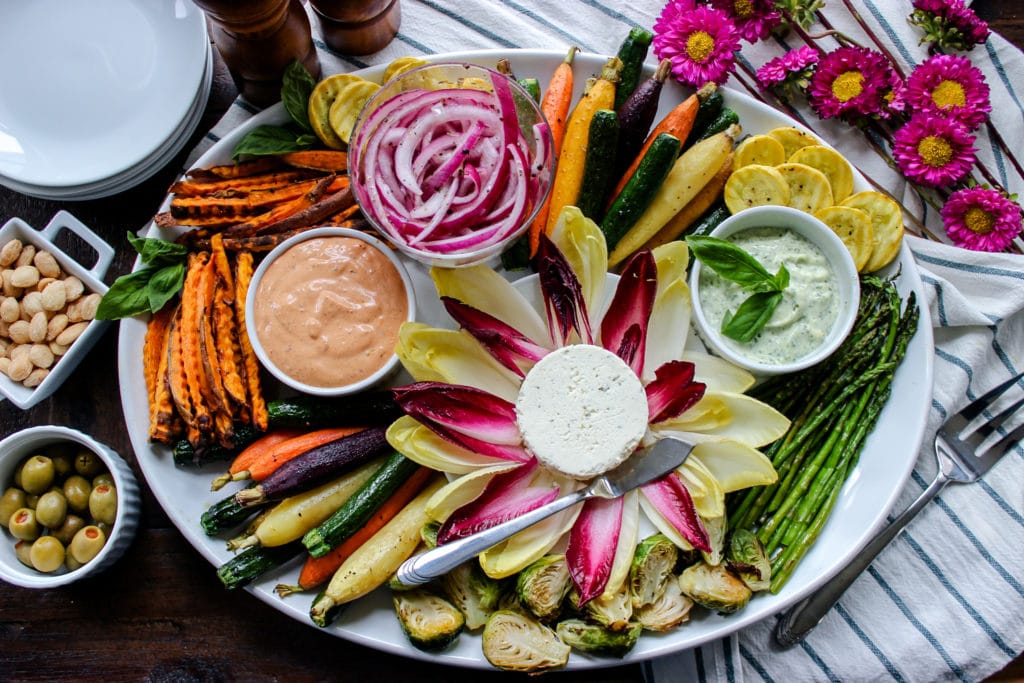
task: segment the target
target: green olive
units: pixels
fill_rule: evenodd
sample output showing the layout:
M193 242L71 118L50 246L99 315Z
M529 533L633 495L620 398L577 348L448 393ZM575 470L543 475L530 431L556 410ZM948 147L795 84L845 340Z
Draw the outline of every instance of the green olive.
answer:
M12 535L19 539L29 541L33 541L40 535L40 528L33 509L26 508L19 508L9 519L8 527Z
M92 485L94 488L102 484L106 484L112 487L116 486L112 475L108 472L104 472L95 476L92 480Z
M40 494L46 491L54 481L55 475L55 469L51 459L41 455L33 455L24 464L21 471L21 487L29 494Z
M67 501L62 492L58 490L51 490L41 496L35 508L37 520L44 526L50 529L55 529L59 527L63 524L67 514Z
M24 464L24 460L16 466L12 479L13 486L17 488L22 488L22 480L21 475Z
M50 455L53 462L57 478L63 478L74 472L74 459L72 454L66 451Z
M106 540L106 537L102 530L94 525L90 525L84 527L77 532L69 545L68 550L74 557L78 561L83 564L87 563L95 557L101 550Z
M62 524L57 529L51 528L51 534L67 546L78 531L87 524L84 518L75 514L67 514Z
M30 555L32 543L22 540L20 540L15 543L15 553L18 560L28 567L33 568Z
M74 571L82 566L84 564L75 559L71 552L66 550L65 555L65 566L68 571Z
M39 495L33 494L28 494L25 499L25 503L24 507L31 508L29 509L35 510L39 499Z
M74 462L75 471L84 477L90 478L100 473L104 468L102 460L94 453L88 450L82 449L75 455Z
M46 573L53 572L64 564L65 556L65 549L62 543L52 536L42 536L31 545L30 558L32 564L38 571Z
M91 515L95 521L109 524L113 524L117 510L117 493L115 487L105 484L101 484L92 489L89 499L89 510Z
M76 474L68 477L65 481L63 487L64 494L68 503L69 509L80 515L88 510L89 498L92 488L88 480L80 475Z
M8 488L0 498L0 520L9 520L11 515L18 509L23 507L27 507L25 501L27 496L23 490L12 486Z
M97 522L96 525L104 534L108 538L110 537L113 525L105 522Z

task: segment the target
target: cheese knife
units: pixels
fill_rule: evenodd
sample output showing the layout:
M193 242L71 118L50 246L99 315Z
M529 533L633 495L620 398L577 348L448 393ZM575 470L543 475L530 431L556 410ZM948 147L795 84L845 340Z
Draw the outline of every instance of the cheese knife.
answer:
M515 534L558 512L593 497L614 498L656 479L680 467L691 453L694 445L675 438L663 438L651 446L640 450L616 468L595 479L587 486L517 517L475 534L452 541L409 559L399 567L396 576L400 583L410 586L422 584L453 569L464 562Z

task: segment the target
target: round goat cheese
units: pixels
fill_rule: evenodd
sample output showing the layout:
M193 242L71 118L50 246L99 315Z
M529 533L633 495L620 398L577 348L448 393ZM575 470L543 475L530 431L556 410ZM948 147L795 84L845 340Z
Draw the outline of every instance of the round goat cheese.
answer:
M529 372L523 382L516 405L517 420L526 445L542 464L555 471L576 479L587 480L611 470L631 455L644 435L648 421L648 408L645 389L636 374L615 354L598 346L579 344L560 348L545 356Z

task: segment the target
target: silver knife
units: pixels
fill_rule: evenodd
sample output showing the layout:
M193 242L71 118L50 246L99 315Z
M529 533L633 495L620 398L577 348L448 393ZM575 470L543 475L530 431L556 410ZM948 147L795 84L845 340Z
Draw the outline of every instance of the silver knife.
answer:
M558 512L593 497L615 498L664 475L683 465L695 445L673 438L663 438L651 446L637 452L616 468L591 482L588 486L517 517L475 534L445 544L409 559L400 566L396 575L399 582L405 585L419 585L448 572L464 562L515 534Z

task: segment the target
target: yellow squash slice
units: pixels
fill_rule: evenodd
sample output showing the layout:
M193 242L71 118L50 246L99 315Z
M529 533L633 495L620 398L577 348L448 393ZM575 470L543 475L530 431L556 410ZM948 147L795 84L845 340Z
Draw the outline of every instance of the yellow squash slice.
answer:
M310 95L307 114L314 131L324 144L333 149L345 149L345 144L330 125L330 109L338 95L344 87L352 83L366 81L360 77L349 74L335 74L320 81L315 87Z
M820 171L807 165L795 163L785 163L776 167L789 186L790 192L789 206L811 214L834 204L831 186L826 175Z
M841 205L860 209L866 212L871 218L874 230L875 242L872 254L864 268L864 272L873 272L887 265L895 259L898 254L904 231L904 225L900 206L892 199L881 193L873 191L864 191L852 195L843 201Z
M790 186L776 167L752 164L734 170L726 183L723 193L726 206L733 215L750 207L766 205L788 205L790 200Z
M410 56L403 56L396 59L389 63L385 70L382 82L386 82L392 78L413 68L426 65L428 62L422 58Z
M351 82L343 88L335 99L329 110L329 120L330 126L338 137L345 143L349 142L352 130L361 111L366 102L382 87L371 81Z
M841 202L851 194L853 186L853 175L851 166L843 155L831 148L820 145L811 145L798 150L789 158L789 162L803 164L814 168L825 174L830 183L834 202Z
M769 166L775 166L785 162L787 158L782 144L774 138L768 135L759 134L749 136L738 145L735 151L734 166L736 168L753 164Z
M818 211L813 215L828 226L843 242L850 254L858 271L863 271L873 251L875 243L874 230L870 216L863 210L847 206L831 206Z
M797 128L792 126L784 126L769 131L768 135L779 141L783 146L787 161L798 150L804 147L814 145L818 145L819 141L812 135Z

